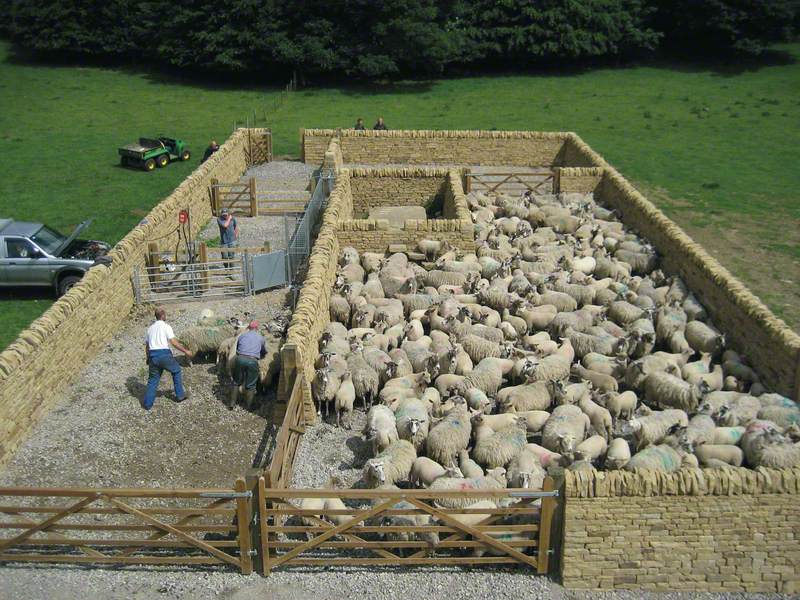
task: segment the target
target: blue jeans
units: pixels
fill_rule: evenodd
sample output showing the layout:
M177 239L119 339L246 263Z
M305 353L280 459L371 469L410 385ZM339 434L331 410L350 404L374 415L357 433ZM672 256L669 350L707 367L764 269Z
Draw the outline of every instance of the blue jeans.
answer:
M185 396L185 392L182 382L182 374L180 365L173 356L170 350L165 349L163 350L151 350L149 353L149 375L146 392L143 405L146 410L150 410L154 403L159 382L162 374L164 370L169 371L172 375L176 395L179 400Z

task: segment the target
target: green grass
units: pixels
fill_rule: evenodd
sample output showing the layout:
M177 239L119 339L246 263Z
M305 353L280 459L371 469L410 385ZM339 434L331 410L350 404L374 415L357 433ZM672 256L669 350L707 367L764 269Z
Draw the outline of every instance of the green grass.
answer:
M669 66L604 69L565 75L500 76L366 86L300 89L271 119L275 154L298 155L298 128L350 126L360 115L370 124L380 114L391 128L574 130L638 185L759 293L775 311L796 326L800 323L797 264L800 226L800 44L781 46L785 60L736 74ZM276 95L276 89L187 83L165 77L99 68L40 66L11 59L8 45L0 43L0 138L4 147L0 215L45 221L65 231L88 216L95 219L89 235L115 243L194 168L210 138L222 140L230 133L234 121L256 110L260 117ZM194 154L193 160L150 173L121 169L115 148L137 138L161 133L185 138ZM53 300L45 294L37 302L5 292L0 317L0 347L4 346ZM791 282L774 288L769 282L777 278Z

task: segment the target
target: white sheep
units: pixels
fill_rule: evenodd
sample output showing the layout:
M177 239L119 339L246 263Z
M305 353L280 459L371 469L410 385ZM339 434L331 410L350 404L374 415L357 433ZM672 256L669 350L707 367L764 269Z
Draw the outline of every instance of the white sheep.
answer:
M344 424L347 429L351 428L352 413L354 409L355 395L355 390L350 371L345 371L341 377L339 388L336 392L334 397L337 422L337 426L342 426L342 413L345 414Z
M367 461L364 468L364 479L371 488L407 480L414 462L417 457L413 445L405 440L396 440L375 457Z
M483 477L485 474L483 468L475 461L471 458L467 450L461 450L459 453L459 467L463 475L462 476L466 478L474 478Z
M695 412L702 395L701 389L668 373L656 372L648 375L644 383L645 399L652 407L662 407L677 408L689 412Z
M744 458L744 454L741 448L735 445L727 445L705 444L695 449L695 453L701 466L712 466L721 462L732 466L739 467L743 464Z
M623 468L629 461L631 457L631 452L628 442L622 438L613 438L609 444L606 452L605 461L606 468L613 470L618 470Z
M440 477L464 477L462 471L457 467L452 466L444 467L438 463L424 456L418 456L414 462L410 472L409 479L410 484L415 487L429 487L434 481Z
M608 410L615 421L621 418L627 420L632 418L638 404L638 399L636 393L630 389L621 393L612 392L603 396L605 402L605 406Z
M444 465L450 465L455 464L455 460L460 451L467 448L470 440L471 430L470 416L465 402L462 397L459 403L437 424L430 429L426 442L426 456Z
M520 452L527 442L525 429L521 427L516 423L509 427L496 431L484 422L484 415L476 414L472 418L474 441L472 456L478 463L487 468L504 467Z
M654 411L648 415L639 417L635 417L628 422L629 427L633 430L636 449L640 450L646 446L658 444L663 440L671 429L676 426L688 427L688 417L685 411L678 409L667 409L662 411Z
M427 406L423 401L416 398L410 398L400 401L395 410L396 425L399 437L412 443L418 452L423 449L429 430L429 419Z
M363 430L363 434L366 440L371 442L373 455L377 455L388 447L395 441L399 439L399 435L397 431L395 415L391 409L383 405L376 405L371 407L366 417L366 422Z
M551 414L542 431L542 446L553 452L557 452L571 459L578 444L584 440L591 426L590 418L578 406L570 405L562 405L555 408Z
M686 339L691 348L697 352L706 353L713 355L718 355L724 349L725 343L725 337L717 331L713 329L701 321L691 321L686 325L685 334Z
M529 449L523 448L509 463L506 475L507 482L509 487L524 488L535 490L541 490L546 473L539 460L538 455Z

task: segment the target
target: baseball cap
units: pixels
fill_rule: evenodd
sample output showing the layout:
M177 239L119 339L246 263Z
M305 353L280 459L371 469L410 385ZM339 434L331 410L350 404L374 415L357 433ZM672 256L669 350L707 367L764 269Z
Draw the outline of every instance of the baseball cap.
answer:
M254 320L249 323L248 328L254 330L259 328L259 325L258 321Z

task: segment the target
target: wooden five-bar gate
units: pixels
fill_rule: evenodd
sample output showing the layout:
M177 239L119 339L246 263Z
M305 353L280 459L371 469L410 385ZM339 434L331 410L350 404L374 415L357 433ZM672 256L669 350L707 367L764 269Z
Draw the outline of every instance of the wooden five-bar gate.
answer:
M246 182L226 183L212 179L209 191L212 212L216 217L224 207L234 214L253 217L261 215L281 215L285 213L302 213L310 197L310 192L306 190L258 190L256 179L251 177Z
M467 170L464 174L465 192L478 191L488 193L501 193L516 196L521 195L528 191L534 194L548 194L560 192L559 169L542 168L521 171L507 172L474 172Z
M275 569L307 566L396 565L516 565L543 574L548 573L554 512L559 494L549 477L541 490L497 489L454 491L415 489L289 489L295 453L305 425L302 375L295 379L269 468L237 478L232 489L92 488L2 487L0 491L0 561L71 563L178 565L220 565L249 574L255 569L268 576Z

